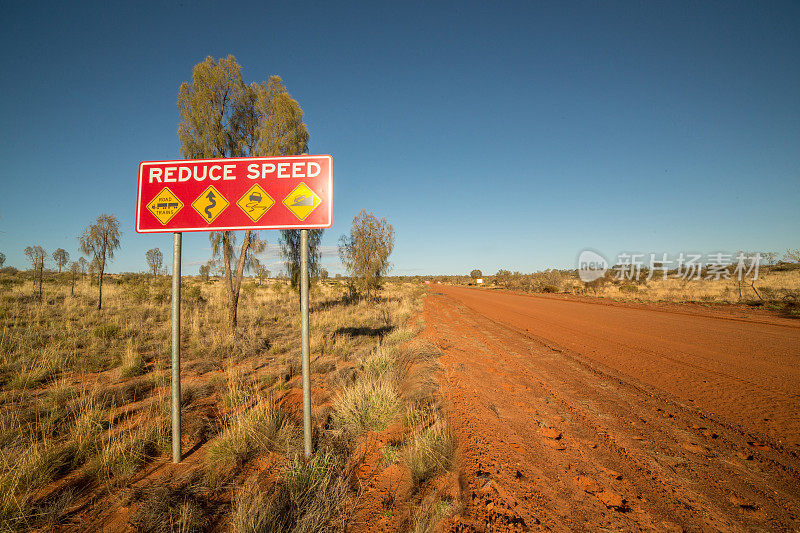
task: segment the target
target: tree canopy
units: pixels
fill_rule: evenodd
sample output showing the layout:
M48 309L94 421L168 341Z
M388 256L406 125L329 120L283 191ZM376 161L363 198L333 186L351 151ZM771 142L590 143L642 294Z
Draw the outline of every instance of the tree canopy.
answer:
M113 259L115 251L120 245L120 238L121 234L118 220L114 215L102 214L96 220L94 224L90 224L79 238L82 252L92 257L99 275L99 281L98 310L102 308L102 284L107 262Z
M146 260L148 267L154 278L158 275L163 265L163 254L159 248L154 248L146 251Z
M24 252L31 262L34 270L34 282L38 279L39 288L38 295L40 301L42 298L42 293L43 271L47 255L46 251L39 245L27 246Z
M192 81L181 83L178 96L178 108L181 119L178 130L182 156L187 159L296 155L306 152L309 135L303 120L303 112L299 105L289 94L280 77L272 75L267 82L244 84L240 67L233 55L217 60L210 56L193 68ZM221 259L229 303L230 326L235 326L240 288L244 271L256 267L256 254L264 250L266 243L253 231L246 231L237 255L233 249L237 239L232 232L212 232L209 237L214 257Z
M60 274L64 266L66 266L69 261L70 255L67 251L62 248L57 248L52 256L58 268Z
M394 241L394 229L384 218L378 219L372 214L363 210L353 219L350 235L343 235L340 239L339 253L343 264L350 275L357 280L357 288L364 290L369 298L372 291L380 286L381 279L389 270L391 266L388 259L393 249Z

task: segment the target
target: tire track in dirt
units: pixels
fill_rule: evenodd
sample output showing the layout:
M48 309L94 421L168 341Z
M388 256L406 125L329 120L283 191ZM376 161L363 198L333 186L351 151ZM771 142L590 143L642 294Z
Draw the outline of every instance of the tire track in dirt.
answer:
M711 530L794 529L800 527L800 462L794 453L767 439L717 418L690 403L586 357L462 305L453 288L438 288L429 295L425 313L426 336L443 350L447 392L452 403L452 424L459 440L462 486L466 506L463 513L448 525L453 530L639 530Z

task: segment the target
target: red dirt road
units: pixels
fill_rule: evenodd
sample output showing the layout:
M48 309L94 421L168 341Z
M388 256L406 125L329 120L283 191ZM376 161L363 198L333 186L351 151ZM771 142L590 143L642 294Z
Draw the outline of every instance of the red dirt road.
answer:
M445 389L452 404L452 421L461 449L460 465L465 511L450 524L453 530L509 530L540 529L569 530L710 530L800 530L800 325L790 320L755 318L673 309L621 306L437 285L431 288L425 311L428 338L444 351Z

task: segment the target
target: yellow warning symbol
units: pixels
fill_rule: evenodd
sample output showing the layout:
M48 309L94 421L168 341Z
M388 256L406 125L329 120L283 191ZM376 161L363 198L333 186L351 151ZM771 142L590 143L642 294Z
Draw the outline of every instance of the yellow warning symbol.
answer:
M147 204L147 209L164 225L170 220L181 210L184 205L166 186L155 197L151 202Z
M300 183L283 201L284 205L301 221L306 219L311 213L322 201L310 188L303 183Z
M259 185L255 184L237 201L237 205L244 211L253 222L257 222L275 203L272 197Z
M201 216L207 223L211 223L228 207L229 203L213 186L210 186L201 193L201 194L191 205Z

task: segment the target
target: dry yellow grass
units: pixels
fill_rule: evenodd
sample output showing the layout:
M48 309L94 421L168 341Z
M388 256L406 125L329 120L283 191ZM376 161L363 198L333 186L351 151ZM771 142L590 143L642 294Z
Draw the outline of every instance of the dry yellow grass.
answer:
M735 279L712 279L688 280L669 278L665 280L657 277L639 284L622 282L617 284L608 283L597 289L596 295L623 300L680 302L715 302L728 303L749 302L756 300L774 301L784 299L800 292L800 270L762 273L754 283L755 291L751 286L750 281L746 281L741 284Z
M706 274L700 279L677 279L672 271L665 280L662 272L656 272L650 280L645 270L638 279L618 279L615 271L608 271L605 277L590 283L581 282L575 271L564 271L550 270L531 274L505 273L501 276L495 276L486 287L499 287L528 292L574 294L595 296L627 301L658 302L741 303L767 306L791 314L797 314L800 306L800 268L795 264L785 264L773 268L761 267L758 279L753 282L748 278L741 282L730 271L730 279L707 279Z
M35 496L51 482L78 470L94 479L100 496L125 486L150 460L168 461L170 328L169 279L112 276L104 287L104 310L93 309L97 290L81 279L72 297L68 283L45 282L43 304L35 301L31 281L4 283L0 289L0 531L42 526ZM184 279L182 366L186 404L190 407L204 400L202 416L218 416L197 438L217 461L236 456L239 463L268 451L283 453L293 462L297 429L264 398L299 386L299 377L291 375L299 368L299 297L283 282L272 280L262 285L246 279L240 300L238 329L233 333L224 325L227 312L223 284ZM387 284L378 301L348 301L344 285L333 281L312 287L311 304L312 369L336 369L344 365L356 366L361 377L361 362L396 356L400 347L418 332L422 322L410 323L409 319L421 309L422 286L398 283ZM298 506L294 520L310 527L314 523ZM336 485L339 474L325 473ZM391 366L393 358L380 363ZM327 382L339 383L330 375Z

